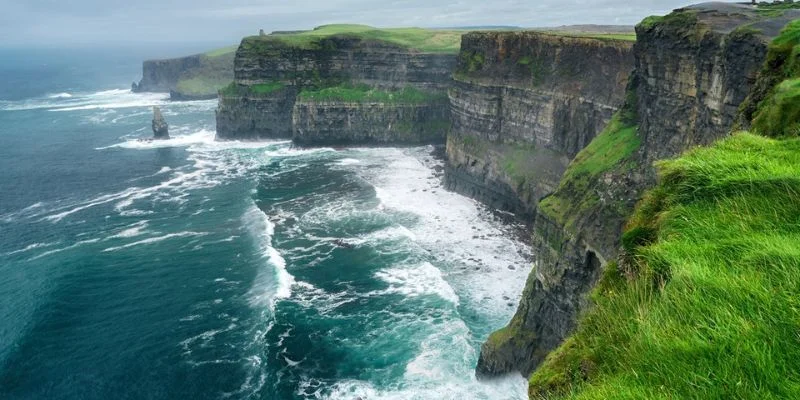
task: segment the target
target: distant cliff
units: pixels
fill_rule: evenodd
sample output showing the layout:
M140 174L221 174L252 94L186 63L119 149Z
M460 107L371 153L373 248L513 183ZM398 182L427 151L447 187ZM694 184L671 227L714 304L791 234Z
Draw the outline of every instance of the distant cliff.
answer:
M448 47L425 50L393 42L394 32L359 26L329 26L306 32L248 37L243 40L235 56L235 82L221 92L217 114L217 137L221 139L244 139L293 138L301 144L416 144L444 142L449 125L449 106L445 95L455 61L455 53ZM455 42L459 37L445 31L447 40ZM428 31L420 30L415 35L435 35Z
M143 77L140 82L132 84L132 91L137 92L170 92L172 100L216 99L218 90L224 87L234 80L233 65L235 53L233 49L221 49L209 53L171 59L157 60L148 60L143 63Z

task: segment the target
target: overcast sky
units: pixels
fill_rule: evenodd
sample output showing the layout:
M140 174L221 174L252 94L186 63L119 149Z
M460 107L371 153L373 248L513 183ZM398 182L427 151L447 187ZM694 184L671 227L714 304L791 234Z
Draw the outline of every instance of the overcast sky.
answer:
M109 43L238 43L241 37L256 33L260 27L267 31L306 28L329 23L362 23L382 27L405 26L435 27L501 25L531 27L579 24L634 24L649 15L666 13L675 8L687 5L692 0L456 0L452 1L412 0L379 1L369 0L308 0L288 1L264 0L0 0L0 45L79 45Z

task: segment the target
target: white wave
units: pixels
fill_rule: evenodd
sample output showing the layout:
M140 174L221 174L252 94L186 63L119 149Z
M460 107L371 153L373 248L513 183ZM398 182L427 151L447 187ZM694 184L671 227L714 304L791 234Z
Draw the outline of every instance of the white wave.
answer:
M148 225L148 221L141 221L128 228L123 230L116 234L109 237L108 239L121 238L129 238L133 237L140 236L145 233L145 230Z
M406 149L354 149L363 163L349 167L374 186L382 208L388 211L397 211L414 215L420 218L416 223L406 226L415 238L415 244L425 249L435 260L436 267L447 271L448 281L462 302L466 302L486 319L485 330L497 329L509 320L515 309L531 267L529 246L514 236L514 231L503 222L495 219L492 213L473 200L445 190L440 179L434 175L434 167L442 164L430 155L430 148Z
M295 283L295 278L286 270L286 262L282 255L272 245L272 238L274 234L274 226L265 213L252 203L242 218L245 225L255 239L263 257L270 268L259 273L251 290L251 304L255 306L267 306L270 310L274 310L274 306L278 300L290 298L292 294L292 288Z
M343 166L359 164L361 161L356 159L350 158L345 158L337 161L337 165L341 165Z
M133 209L129 210L125 210L121 212L120 213L121 216L128 217L133 217L151 215L155 213L154 211L148 211L142 210Z
M315 392L309 392L306 384L301 384L300 394L314 398L320 398L330 400L352 400L356 399L373 400L425 400L429 399L446 400L462 400L469 399L492 400L527 400L527 381L520 376L511 376L486 382L477 381L474 377L474 371L464 371L465 378L456 378L443 382L431 382L427 384L409 385L394 389L378 389L368 382L357 380L345 380L336 383L329 388L320 387Z
M55 242L51 243L37 243L31 244L22 249L17 250L5 253L5 255L12 255L27 252L35 249L54 246L55 245L59 243L60 242Z
M149 138L145 139L133 139L120 143L109 146L97 148L96 150L103 150L113 148L136 149L151 149L175 147L186 147L201 144L209 144L214 142L215 132L204 129L191 134L172 136L168 139L164 140L153 140Z
M314 154L336 152L336 150L332 148L304 148L282 147L278 147L280 148L265 151L264 154L269 157L294 157Z
M441 271L431 264L427 262L418 266L390 268L376 273L376 277L390 285L388 289L373 293L376 294L400 294L410 297L415 297L434 294L451 303L458 305L459 298L453 289L444 278Z
M204 236L208 233L186 231L186 232L173 233L157 237L148 238L121 246L107 248L102 251L105 252L109 252L116 251L133 247L143 245L151 244L175 238Z
M80 241L72 245L62 248L51 250L40 254L29 259L28 261L32 261L46 257L50 255L73 249L82 246L86 244L91 244L96 243L100 241L100 239L92 239L88 240Z
M129 90L123 89L114 89L91 93L61 93L47 96L40 98L2 102L2 109L8 111L16 111L40 109L63 112L89 110L110 110L139 107L148 107L156 105L167 105L168 95L161 93L133 93Z
M46 96L51 99L72 98L74 96L73 95L69 93L63 92L65 93L59 93Z

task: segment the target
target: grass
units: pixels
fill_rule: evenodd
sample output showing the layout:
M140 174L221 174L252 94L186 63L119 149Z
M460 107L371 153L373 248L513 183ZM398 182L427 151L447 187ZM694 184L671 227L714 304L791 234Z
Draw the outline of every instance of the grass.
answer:
M312 30L295 33L275 34L264 36L253 36L246 39L252 41L279 42L294 47L304 49L321 49L320 39L336 36L349 36L369 40L388 42L402 47L430 53L459 53L462 31L450 30L440 30L416 28L392 28L382 29L364 25L342 24L320 26Z
M539 171L532 171L530 167L530 158L535 149L533 144L528 144L524 145L518 145L503 154L503 157L500 162L504 172L510 177L512 182L519 186L524 185L531 174L535 174Z
M732 398L741 399L800 398L800 229L800 139L775 140L742 132L707 148L694 150L675 160L659 162L660 184L646 196L629 224L626 243L628 254L622 266L610 265L592 295L595 306L581 318L577 332L530 377L530 398L610 399L621 398Z
M224 96L245 96L264 97L272 94L284 88L285 84L281 82L271 82L267 83L264 83L247 86L243 86L231 83L218 91Z
M634 121L636 117L628 116L624 110L617 113L607 127L584 149L580 152L570 164L557 190L551 195L542 200L539 205L540 209L569 230L582 211L595 206L599 200L593 187L603 174L613 169L628 168L628 158L639 148L641 141L637 133L638 128Z
M446 100L446 94L440 93L431 93L412 87L407 87L397 90L384 90L371 87L367 85L352 85L348 84L320 89L305 89L301 91L298 97L300 100L321 102L330 101L358 103L413 104L424 104L436 101L442 101Z
M176 90L182 94L187 95L205 95L216 94L221 89L231 83L231 79L226 77L201 75L193 78L179 80L176 86Z
M217 94L219 90L223 88L234 80L233 63L234 63L235 47L220 49L212 51L201 56L200 62L200 66L192 70L191 73L181 78L176 85L176 91L183 95L192 96L213 96Z
M782 17L786 10L796 9L800 9L800 3L790 3L786 2L778 4L772 3L768 3L764 2L758 4L756 11L759 15L765 17L769 18Z
M213 58L230 55L236 52L238 45L233 45L235 46L230 46L209 51L203 54L208 57Z
M800 20L796 20L789 23L775 39L771 42L768 50L767 59L759 77L758 87L762 88L761 93L763 100L749 98L742 106L743 111L752 108L752 102L757 102L753 116L751 130L763 135L773 137L800 136Z
M772 96L766 101L762 105L753 122L753 130L768 136L777 137L784 137L789 136L796 137L800 137L800 79L795 78L784 81L777 86Z
M546 30L542 32L552 35L581 38L587 38L603 40L618 41L625 41L634 42L638 39L636 33L615 33L593 32L581 32L559 31L548 31Z

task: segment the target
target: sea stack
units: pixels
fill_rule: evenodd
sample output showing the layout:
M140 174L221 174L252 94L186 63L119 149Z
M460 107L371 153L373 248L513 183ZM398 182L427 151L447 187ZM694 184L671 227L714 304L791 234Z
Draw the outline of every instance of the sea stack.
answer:
M154 139L169 139L169 127L162 114L159 107L155 106L153 108L153 113L152 128L154 135Z

